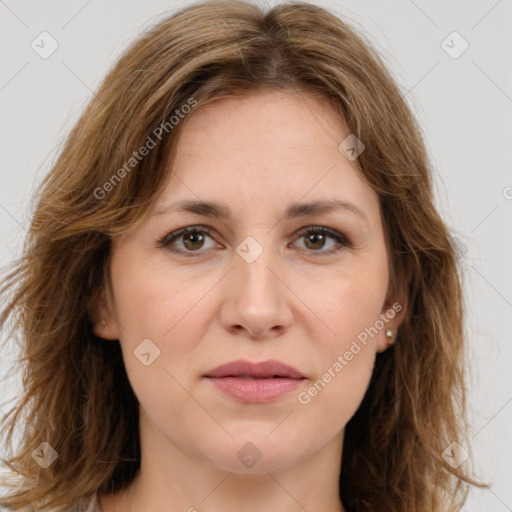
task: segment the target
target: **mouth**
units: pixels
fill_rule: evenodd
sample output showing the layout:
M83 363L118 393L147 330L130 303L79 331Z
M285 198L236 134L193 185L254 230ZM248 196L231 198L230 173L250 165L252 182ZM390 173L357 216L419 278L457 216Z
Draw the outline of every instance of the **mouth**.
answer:
M240 374L242 375L234 375L224 376L227 377L234 377L242 379L255 380L269 379L273 379L290 378L288 377L276 375L270 376L256 376L246 375Z
M296 389L306 378L295 368L275 360L270 360L259 363L252 363L248 361L240 360L221 365L203 376L211 381L216 389L237 402L259 404L274 401Z
M293 367L276 360L269 360L255 363L245 360L237 360L221 365L207 373L205 377L215 378L234 377L248 379L275 379L279 378L296 379L303 379L305 378L300 371Z

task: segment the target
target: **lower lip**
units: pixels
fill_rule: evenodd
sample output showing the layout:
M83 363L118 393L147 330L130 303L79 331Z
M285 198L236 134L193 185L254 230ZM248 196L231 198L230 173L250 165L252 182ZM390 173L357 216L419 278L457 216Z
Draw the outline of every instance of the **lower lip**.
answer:
M249 403L264 403L272 401L294 390L301 384L304 379L282 378L252 379L247 379L236 377L225 377L221 378L207 377L217 388L225 394L242 402Z

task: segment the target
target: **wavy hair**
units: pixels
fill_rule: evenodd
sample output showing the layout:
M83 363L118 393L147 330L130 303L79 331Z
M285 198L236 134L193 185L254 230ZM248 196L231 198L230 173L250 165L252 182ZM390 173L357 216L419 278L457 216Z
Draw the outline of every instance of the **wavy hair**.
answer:
M2 421L6 444L11 446L14 427L24 428L20 446L5 461L17 483L0 503L15 508L29 505L63 507L93 492L113 492L129 485L140 467L138 404L127 377L118 342L106 343L92 333L92 306L101 289L109 286L108 269L112 240L136 227L153 206L158 193L167 182L181 131L198 107L220 99L260 91L290 91L327 98L351 132L366 145L358 159L361 176L379 196L385 233L390 246L391 286L397 289L407 283L407 312L394 347L377 355L373 376L359 409L346 426L340 480L340 499L348 511L415 512L461 510L470 485L483 486L472 478L466 461L455 469L442 458L443 451L454 441L468 449L466 410L466 360L462 274L448 228L434 206L431 166L420 129L397 84L370 43L336 15L323 8L299 1L278 5L267 11L245 1L228 0L195 3L174 13L145 31L114 64L67 138L34 199L35 208L21 257L5 269L1 292L6 301L1 324L9 323L11 340L18 333L22 353L17 361L23 376L24 392ZM57 449L58 459L45 470L30 455L44 441ZM155 146L139 158L151 138ZM179 124L168 121L180 116Z

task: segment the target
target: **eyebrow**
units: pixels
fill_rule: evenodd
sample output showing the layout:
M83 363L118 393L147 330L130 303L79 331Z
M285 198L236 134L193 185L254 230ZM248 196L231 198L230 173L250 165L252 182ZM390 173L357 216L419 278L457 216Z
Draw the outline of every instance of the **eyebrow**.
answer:
M336 199L324 200L300 203L298 202L289 204L286 208L283 219L293 219L306 216L324 214L339 211L344 211L356 215L368 223L368 220L364 212L353 203L345 200ZM210 201L190 200L182 200L162 207L154 212L153 215L158 215L179 212L189 212L209 217L225 220L229 220L232 216L229 208L223 204Z

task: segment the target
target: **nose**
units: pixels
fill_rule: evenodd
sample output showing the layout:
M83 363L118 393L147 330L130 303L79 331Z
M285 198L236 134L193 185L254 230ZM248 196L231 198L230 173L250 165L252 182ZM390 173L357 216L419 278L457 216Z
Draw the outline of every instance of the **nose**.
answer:
M225 289L224 298L220 312L222 326L231 333L244 335L252 339L264 339L276 337L287 331L293 320L293 313L291 300L293 295L287 285L284 267L279 265L278 259L273 255L271 250L265 249L254 261L249 262L237 254L233 256L233 268L224 283Z

